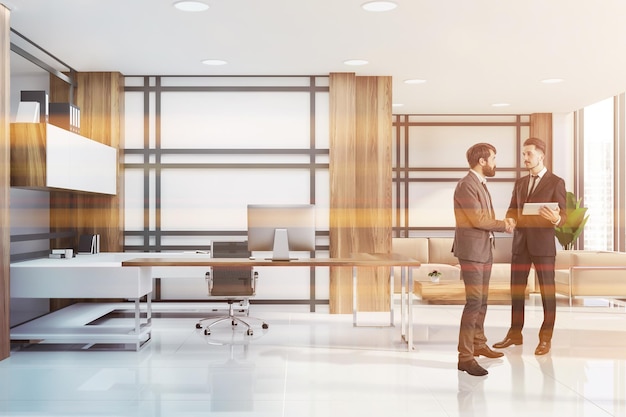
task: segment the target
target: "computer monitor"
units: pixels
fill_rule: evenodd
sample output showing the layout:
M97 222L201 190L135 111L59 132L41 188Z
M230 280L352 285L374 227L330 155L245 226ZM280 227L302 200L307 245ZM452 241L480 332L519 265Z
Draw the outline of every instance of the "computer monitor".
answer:
M315 251L315 206L308 204L295 205L277 204L270 205L266 204L251 204L247 206L248 236L248 251L272 251L272 260L290 260L290 251Z

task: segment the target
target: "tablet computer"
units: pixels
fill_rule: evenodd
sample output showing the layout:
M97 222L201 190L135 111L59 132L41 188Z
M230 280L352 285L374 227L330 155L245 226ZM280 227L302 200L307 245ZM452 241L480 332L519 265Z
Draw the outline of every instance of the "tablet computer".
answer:
M546 206L553 210L556 210L559 204L555 202L541 202L539 203L525 203L522 211L522 215L539 215L540 208Z

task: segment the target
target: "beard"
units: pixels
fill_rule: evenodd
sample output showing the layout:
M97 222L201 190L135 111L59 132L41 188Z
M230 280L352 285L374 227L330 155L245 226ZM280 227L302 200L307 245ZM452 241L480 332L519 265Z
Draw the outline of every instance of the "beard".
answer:
M494 177L495 175L496 169L495 165L494 167L484 166L483 169L483 175L486 177Z

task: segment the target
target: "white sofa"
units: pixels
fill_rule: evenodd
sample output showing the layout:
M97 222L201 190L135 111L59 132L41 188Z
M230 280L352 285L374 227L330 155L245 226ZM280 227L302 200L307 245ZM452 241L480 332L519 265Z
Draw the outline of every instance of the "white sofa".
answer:
M571 306L575 297L591 297L626 298L626 252L569 250L557 252L555 263L555 284L557 293L568 297Z
M451 253L453 237L417 237L413 238L392 238L392 252L412 257L422 263L421 267L413 272L414 281L430 281L428 274L434 270L441 271L440 281L449 281L460 280L460 269L457 258ZM493 266L491 278L491 282L503 282L510 283L510 266L512 237L506 236L495 238L495 247L493 253ZM528 280L528 292L535 292L535 272L532 268ZM400 292L399 279L396 279L395 291ZM397 277L400 272L399 268L394 273Z

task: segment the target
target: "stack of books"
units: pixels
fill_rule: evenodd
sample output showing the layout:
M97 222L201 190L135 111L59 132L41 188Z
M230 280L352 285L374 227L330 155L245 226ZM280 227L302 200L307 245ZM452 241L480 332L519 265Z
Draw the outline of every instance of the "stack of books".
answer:
M75 133L80 133L80 109L75 105L68 103L49 103L49 123Z
M100 252L100 234L85 234L80 236L79 240L78 253L79 255L90 254L96 254Z

